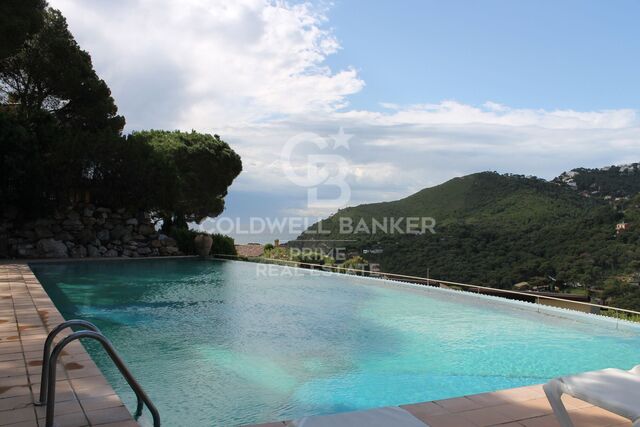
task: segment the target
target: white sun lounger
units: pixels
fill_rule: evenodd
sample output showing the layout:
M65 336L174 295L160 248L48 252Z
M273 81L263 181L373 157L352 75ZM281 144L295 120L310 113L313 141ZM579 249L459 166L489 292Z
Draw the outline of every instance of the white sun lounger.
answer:
M423 422L419 420L404 409L397 407L386 407L376 409L321 416L314 416L306 417L287 423L287 426L298 427L399 427L429 427Z
M607 369L558 378L552 380L543 386L545 392L557 419L562 427L574 427L561 400L562 394L566 394L587 402L621 416L631 420L634 427L640 427L640 364L629 371L617 369Z

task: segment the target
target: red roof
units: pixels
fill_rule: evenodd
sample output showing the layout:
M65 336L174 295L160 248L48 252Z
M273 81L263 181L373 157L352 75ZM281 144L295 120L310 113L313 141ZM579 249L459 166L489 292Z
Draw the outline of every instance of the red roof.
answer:
M263 245L255 244L248 244L246 245L235 245L236 250L239 256L250 257L256 257L260 256L264 253L264 249Z

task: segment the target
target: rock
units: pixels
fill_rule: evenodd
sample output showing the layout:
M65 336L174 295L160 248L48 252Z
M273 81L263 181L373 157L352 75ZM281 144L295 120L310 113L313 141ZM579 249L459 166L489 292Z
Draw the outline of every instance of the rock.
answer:
M88 245L87 248L87 255L90 257L98 257L101 255L100 252L96 246L92 245Z
M18 209L12 206L9 206L4 208L4 217L9 220L15 220L18 216Z
M73 210L69 210L66 215L67 218L71 220L79 220L80 216L81 215L77 212Z
M103 246L100 246L98 249L101 254L103 254L107 252L107 248Z
M138 248L137 253L140 255L146 255L144 256L151 254L152 250L150 248L146 247L140 247L142 248Z
M97 221L95 218L91 217L85 217L82 219L82 223L86 226L92 227Z
M96 234L97 239L98 239L103 242L106 242L110 240L110 234L109 230L105 229L100 229Z
M133 236L133 240L134 239L138 241L145 241L146 239L146 237L140 234L137 234Z
M72 249L75 245L76 244L70 241L65 241L64 243L68 249Z
M171 238L167 238L163 240L162 241L163 245L166 246L177 246L177 243L175 239Z
M138 220L135 218L131 218L126 220L126 224L129 225L137 226L138 224Z
M158 248L162 247L162 242L160 240L156 239L154 241L153 239L150 243L153 248Z
M77 245L69 251L72 258L83 258L87 256L87 250L84 246L80 245Z
M132 239L132 237L130 233L128 233L124 235L121 240L123 241L121 242L127 243L131 241Z
M110 231L111 238L115 240L119 240L124 236L129 233L129 230L125 227L121 225L117 225Z
M36 235L38 239L49 238L53 237L54 235L51 230L47 226L43 225L36 225L35 230L34 230Z
M103 207L98 207L100 208L95 209L95 213L104 214L108 214L112 212L111 209Z
M80 220L78 219L72 219L70 218L63 221L62 226L65 230L74 231L78 231L84 228L84 226Z
M9 254L9 244L8 240L4 237L0 237L0 258L7 258Z
M83 211L83 215L86 217L92 217L94 212L90 207L85 207Z
M117 257L118 255L118 251L114 249L109 249L109 250L105 252L103 256L106 257Z
M168 246L164 248L167 254L171 255L176 254L180 251L179 250L177 247L173 246Z
M33 241L38 240L37 235L34 230L26 229L19 232L18 231L18 236L20 236L25 238L28 240Z
M152 225L148 224L141 224L138 228L138 232L143 235L148 236L155 233L155 229Z
M87 244L92 242L96 240L96 235L94 231L92 229L88 228L83 228L77 236L77 240L81 243L83 244Z
M68 241L73 240L73 236L68 232L66 231L63 231L56 233L54 237L56 241L57 240Z
M49 238L47 239L42 239L37 242L37 250L40 256L47 258L68 258L68 251L67 247L63 242Z
M25 257L29 258L37 256L37 252L33 244L29 243L18 243L15 247L15 251L19 257Z

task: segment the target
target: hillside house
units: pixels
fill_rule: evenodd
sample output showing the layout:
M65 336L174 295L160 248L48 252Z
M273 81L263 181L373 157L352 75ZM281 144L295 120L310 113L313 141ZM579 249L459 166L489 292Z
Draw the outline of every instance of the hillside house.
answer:
M625 222L621 222L616 225L616 234L620 234L630 229L630 224Z

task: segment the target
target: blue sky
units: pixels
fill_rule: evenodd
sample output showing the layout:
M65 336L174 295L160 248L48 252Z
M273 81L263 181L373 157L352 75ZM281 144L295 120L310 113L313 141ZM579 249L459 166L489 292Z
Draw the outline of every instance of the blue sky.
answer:
M380 101L408 104L454 99L464 103L477 105L489 100L518 108L571 109L588 110L622 108L637 108L640 104L640 24L640 1L516 1L498 0L476 1L443 1L421 0L385 1L348 0L336 2L328 12L329 26L334 29L343 49L328 59L328 63L337 69L353 65L366 83L365 89L350 98L352 108L374 109Z
M549 179L575 167L595 167L640 161L640 34L638 1L550 1L546 0L388 1L341 0L311 3L261 0L49 0L66 15L71 30L82 47L90 52L97 72L108 83L129 131L148 128L194 130L220 134L243 158L244 171L231 188L224 217L246 223L251 218L321 218L347 205L398 199L457 176L488 170L535 175ZM349 191L334 204L310 202L310 187L326 194L339 188L332 179L345 172L341 179ZM297 177L319 172L311 164L317 158L333 159L333 166L319 168L326 180L318 184L301 183ZM257 235L234 235L239 242L294 238L297 233L274 232ZM352 137L338 145L334 139L341 129ZM285 146L303 136L304 141L285 155ZM204 225L214 230L219 219Z

